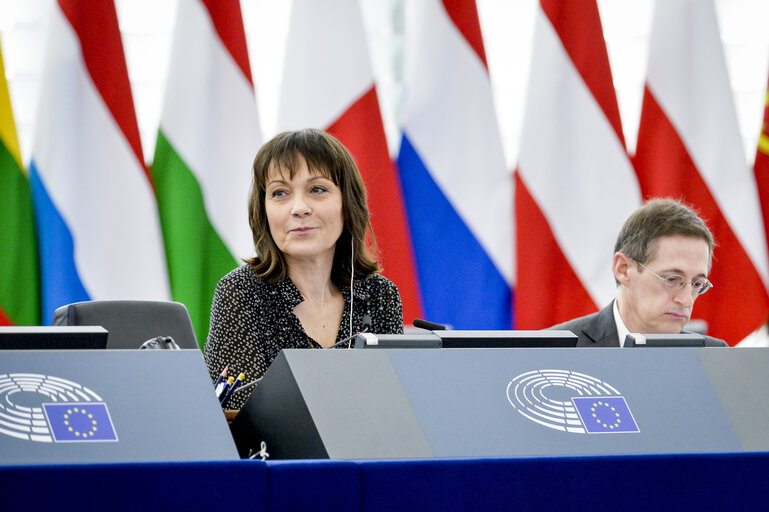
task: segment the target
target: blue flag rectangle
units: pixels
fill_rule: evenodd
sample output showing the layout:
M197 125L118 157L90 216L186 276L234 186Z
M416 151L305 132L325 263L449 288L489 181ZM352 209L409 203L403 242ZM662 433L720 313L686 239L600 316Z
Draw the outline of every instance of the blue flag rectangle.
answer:
M87 402L83 403L54 403L42 404L53 435L56 442L65 442L118 441L117 436L105 403Z
M620 433L641 432L623 396L614 396L612 397L572 397L572 401L588 433Z

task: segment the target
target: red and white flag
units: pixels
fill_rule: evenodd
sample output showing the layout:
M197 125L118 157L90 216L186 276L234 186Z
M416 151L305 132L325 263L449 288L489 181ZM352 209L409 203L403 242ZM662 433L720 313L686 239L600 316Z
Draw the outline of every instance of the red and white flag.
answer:
M627 154L598 9L595 1L566 2L555 0L541 0L537 13L532 63L516 180L515 200L517 260L516 327L520 329L538 329L593 312L609 303L617 295L611 269L616 237L624 221L641 203L640 192L631 162Z
M769 84L765 96L765 107L761 132L759 136L758 144L754 166L754 173L757 185L763 215L764 227L766 235L767 244L769 244Z
M357 0L338 0L318 2L311 0L295 0L292 7L277 126L280 131L311 127L325 130L335 136L351 152L360 170L367 188L369 209L384 274L398 286L403 304L404 322L409 323L420 314L413 257L399 180L389 155L365 35L362 15Z
M715 288L697 301L692 318L707 321L709 334L735 344L766 322L769 306L766 285L769 281L769 263L756 181L745 159L714 7L711 0L665 0L657 2L653 19L648 68L635 161L643 197L673 197L694 206L710 227L717 244L710 278Z

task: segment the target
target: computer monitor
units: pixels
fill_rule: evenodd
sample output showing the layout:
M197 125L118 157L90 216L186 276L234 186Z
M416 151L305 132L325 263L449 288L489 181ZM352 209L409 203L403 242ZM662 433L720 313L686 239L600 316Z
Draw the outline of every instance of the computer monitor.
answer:
M512 330L508 331L500 330L437 330L424 334L382 335L367 333L358 334L354 342L354 348L516 348L575 347L577 343L578 337L570 331L562 330Z
M706 338L699 334L693 333L671 334L651 334L629 333L625 339L624 347L706 347Z
M65 349L106 349L108 331L102 326L1 326L0 331L0 350L25 350L32 349L41 350L50 349L54 350Z

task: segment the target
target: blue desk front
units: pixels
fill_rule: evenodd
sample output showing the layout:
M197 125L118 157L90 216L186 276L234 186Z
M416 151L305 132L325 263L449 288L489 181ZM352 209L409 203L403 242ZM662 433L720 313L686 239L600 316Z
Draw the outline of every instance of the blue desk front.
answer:
M766 478L769 473L769 453L491 459L440 459L384 461L245 461L178 463L153 463L0 467L0 510L167 510L285 511L290 510L368 511L553 510L627 511L654 510L766 510L769 494Z

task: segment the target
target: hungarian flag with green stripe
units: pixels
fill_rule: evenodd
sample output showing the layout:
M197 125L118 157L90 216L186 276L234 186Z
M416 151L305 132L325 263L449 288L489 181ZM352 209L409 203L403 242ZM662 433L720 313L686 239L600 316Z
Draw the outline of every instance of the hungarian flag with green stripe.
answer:
M239 1L180 0L178 8L177 20L171 51L171 60L152 170L166 249L173 300L185 303L189 310L200 346L204 344L208 331L210 306L216 284L221 277L255 253L248 223L247 206L253 159L262 142Z
M0 185L0 259L0 325L35 325L39 323L39 284L34 219L29 182L23 166L12 111L2 55L0 47Z

